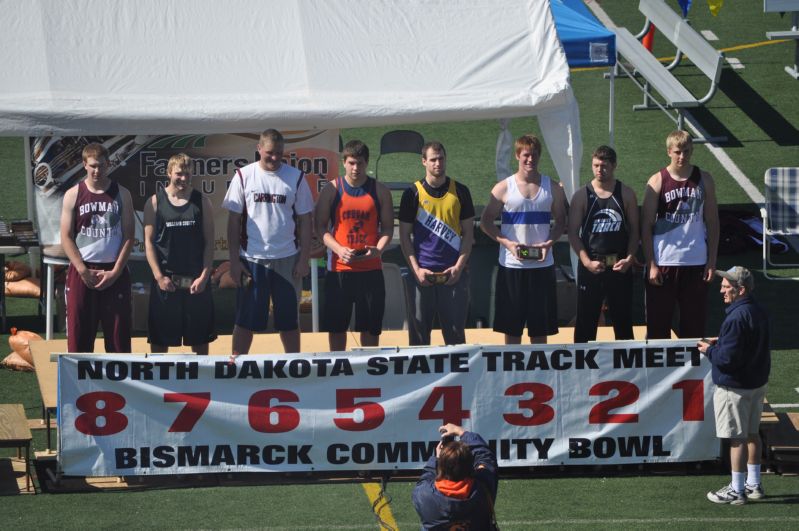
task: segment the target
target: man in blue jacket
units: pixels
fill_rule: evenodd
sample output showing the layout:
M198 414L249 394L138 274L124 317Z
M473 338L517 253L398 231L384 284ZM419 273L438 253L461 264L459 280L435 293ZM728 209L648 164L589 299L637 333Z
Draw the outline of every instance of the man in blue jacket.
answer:
M436 455L430 458L412 494L412 501L421 520L422 530L447 529L462 529L485 530L494 529L494 505L498 484L496 458L483 439L476 433L466 431L461 427L450 423L440 427L441 441L436 449Z
M730 452L732 475L731 484L715 492L709 492L707 496L710 501L721 504L742 505L749 499L759 499L765 496L760 480L761 446L759 426L771 364L769 341L769 318L764 308L757 303L752 296L754 282L751 271L738 265L725 272L715 271L722 279L720 291L728 308L717 339L703 339L696 345L712 362L712 378L716 388L714 395L714 405L717 437L730 439Z

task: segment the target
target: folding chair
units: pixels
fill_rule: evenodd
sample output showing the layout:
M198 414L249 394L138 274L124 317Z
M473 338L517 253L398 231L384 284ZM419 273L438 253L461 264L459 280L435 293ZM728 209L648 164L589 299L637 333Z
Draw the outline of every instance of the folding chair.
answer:
M765 277L774 280L799 280L799 277L785 277L768 275L768 266L775 268L792 268L799 267L799 263L777 263L772 260L770 237L775 236L794 236L799 235L799 168L795 167L779 167L768 169L765 174L765 207L760 209L763 220L763 237L762 250L763 272Z
M425 143L424 137L420 133L410 130L393 130L384 134L381 139L380 146L380 152L375 167L375 178L377 179L379 175L379 164L383 155L395 153L412 153L421 156L421 151ZM403 190L409 186L409 183L401 182L387 182L386 184L390 190Z

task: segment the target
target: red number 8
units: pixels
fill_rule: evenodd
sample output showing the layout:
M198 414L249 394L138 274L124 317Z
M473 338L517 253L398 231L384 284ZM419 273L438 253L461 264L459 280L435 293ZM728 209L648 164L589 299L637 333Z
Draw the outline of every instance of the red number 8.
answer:
M77 408L84 413L78 416L75 421L75 426L78 431L86 435L97 436L113 435L122 431L128 426L128 418L118 411L124 408L126 401L122 395L113 392L99 391L85 394L79 397L76 402ZM97 418L105 418L104 426L98 426ZM102 408L97 408L99 401L104 403Z

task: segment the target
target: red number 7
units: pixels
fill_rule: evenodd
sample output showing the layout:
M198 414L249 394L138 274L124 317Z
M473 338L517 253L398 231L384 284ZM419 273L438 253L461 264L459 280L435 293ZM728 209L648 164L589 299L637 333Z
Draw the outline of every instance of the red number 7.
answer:
M184 402L186 404L177 416L168 431L171 432L190 432L203 414L211 400L211 392L203 392L199 393L164 393L164 402Z

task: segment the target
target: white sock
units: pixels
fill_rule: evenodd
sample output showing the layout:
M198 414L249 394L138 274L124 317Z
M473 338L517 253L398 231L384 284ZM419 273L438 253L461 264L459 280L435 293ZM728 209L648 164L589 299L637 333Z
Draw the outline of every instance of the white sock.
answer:
M739 493L744 492L745 488L744 483L745 485L746 473L744 472L740 472L732 471L732 481L731 485L734 490Z
M747 476L746 483L751 486L758 486L761 482L761 464L747 464Z

